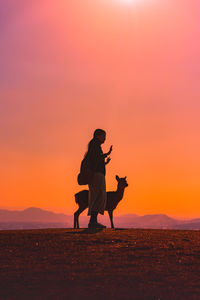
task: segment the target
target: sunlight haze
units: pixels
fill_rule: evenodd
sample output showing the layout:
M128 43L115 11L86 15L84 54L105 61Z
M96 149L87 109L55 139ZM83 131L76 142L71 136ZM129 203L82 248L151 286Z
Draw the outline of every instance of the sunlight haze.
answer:
M11 208L25 208L34 206L68 214L72 214L77 207L74 200L74 194L85 187L78 186L76 179L80 167L80 163L95 129L102 128L107 131L107 139L102 148L107 152L112 144L111 162L106 167L106 176L107 190L115 190L117 186L115 175L126 176L129 185L125 192L124 198L117 207L115 215L132 213L141 215L161 213L171 216L189 218L200 216L200 155L200 145L199 141L200 127L199 111L200 107L200 87L199 83L200 71L200 3L196 1L158 1L152 5L144 5L150 1L115 0L110 1L72 0L59 0L13 1L1 0L0 5L0 37L1 41L0 72L0 154L1 158L0 189L1 207Z

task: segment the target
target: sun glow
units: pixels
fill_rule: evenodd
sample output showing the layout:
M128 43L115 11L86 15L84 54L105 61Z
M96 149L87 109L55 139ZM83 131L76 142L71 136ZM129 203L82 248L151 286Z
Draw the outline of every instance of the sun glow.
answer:
M141 2L141 0L118 0L122 3L127 4L135 4Z
M139 5L143 3L143 5L145 1L145 3L148 2L149 2L149 0L147 1L148 0L143 1L145 0L117 0L119 4L120 3L123 5ZM116 3L116 0L115 1Z

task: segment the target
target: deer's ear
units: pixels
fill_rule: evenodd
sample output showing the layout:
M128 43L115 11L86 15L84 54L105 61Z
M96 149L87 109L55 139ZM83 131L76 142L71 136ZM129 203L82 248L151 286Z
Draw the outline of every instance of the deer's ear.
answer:
M127 177L128 176L125 176L125 180Z
M116 180L119 181L119 177L120 176L116 175Z

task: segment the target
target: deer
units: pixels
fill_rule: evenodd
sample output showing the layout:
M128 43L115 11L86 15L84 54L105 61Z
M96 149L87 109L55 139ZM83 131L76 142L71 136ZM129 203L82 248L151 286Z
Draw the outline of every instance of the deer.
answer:
M118 204L122 199L124 195L124 191L128 184L126 180L126 176L121 178L117 175L116 174L117 186L117 190L115 191L108 191L107 194L107 200L105 210L108 211L108 216L109 214L111 224L111 228L114 228L113 217L113 210L116 209L116 208ZM78 205L79 206L78 210L74 213L74 228L79 228L79 217L82 212L87 208L88 208L88 202L89 190L83 190L75 194L75 201Z

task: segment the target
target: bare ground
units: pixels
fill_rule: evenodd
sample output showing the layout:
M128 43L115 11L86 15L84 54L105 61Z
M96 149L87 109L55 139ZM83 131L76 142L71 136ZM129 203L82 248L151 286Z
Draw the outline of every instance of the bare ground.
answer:
M61 299L74 300L81 299L86 300L100 299L104 300L109 299L117 300L136 299L160 300L187 299L200 299L200 231L154 230L130 229L106 229L91 234L85 229L46 229L44 230L0 231L0 299Z

